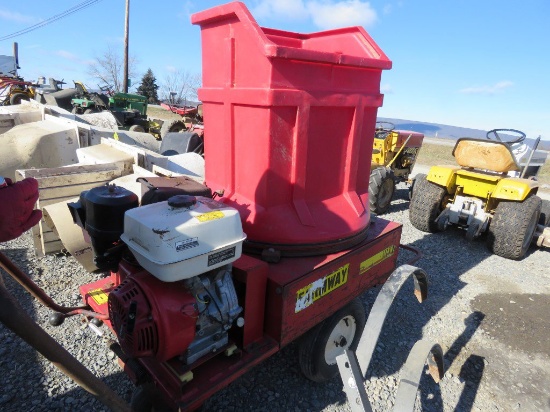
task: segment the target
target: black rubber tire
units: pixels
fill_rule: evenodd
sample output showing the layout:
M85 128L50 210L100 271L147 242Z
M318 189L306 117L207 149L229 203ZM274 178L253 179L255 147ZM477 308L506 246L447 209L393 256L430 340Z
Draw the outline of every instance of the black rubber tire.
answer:
M393 172L390 168L384 167L377 167L371 171L369 182L369 203L370 211L377 214L383 214L389 209L395 189L395 177Z
M180 120L166 120L162 125L160 131L160 135L162 139L167 133L179 133L187 130L187 128L184 122Z
M192 152L202 154L203 140L197 133L191 132L182 132L180 133L168 133L162 139L159 151L162 155L167 156Z
M144 134L145 130L144 127L140 125L133 125L129 127L129 131L138 132L143 132Z
M164 404L160 394L152 383L146 383L137 387L132 394L130 404L132 412L168 412L173 410Z
M83 114L89 114L96 113L96 111L92 109L87 109L85 110L84 110Z
M408 190L408 197L409 201L412 200L413 193L414 189L415 181L416 183L416 178L412 178Z
M366 314L364 306L358 298L356 298L315 327L309 331L300 339L298 351L299 363L301 370L305 377L315 382L325 382L335 377L338 373L338 369L335 359L333 365L326 362L325 355L325 350L331 334L340 322L350 321L355 322L355 332L351 344L344 346L355 350L358 344L366 322Z
M550 226L550 200L543 199L542 201L540 217L539 216L539 221L538 223L544 226Z
M24 93L15 93L10 96L10 105L16 105L20 104L22 100L30 101L29 96Z
M74 114L80 114L79 109L77 106L73 106L72 110L71 108L71 113Z
M435 221L443 209L443 200L446 194L446 189L428 181L426 174L418 174L415 179L414 190L409 206L409 218L413 226L421 231L434 233L442 230Z
M518 260L524 257L531 243L539 219L542 201L537 195L529 195L523 202L511 201L500 201L497 207L489 227L487 239L487 243L490 250L495 254L509 259Z

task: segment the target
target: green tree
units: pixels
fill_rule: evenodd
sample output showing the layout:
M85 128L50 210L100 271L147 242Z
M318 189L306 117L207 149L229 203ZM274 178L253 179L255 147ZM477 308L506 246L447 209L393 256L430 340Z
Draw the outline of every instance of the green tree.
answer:
M156 83L156 79L151 69L148 69L142 78L141 83L137 90L137 93L147 97L148 103L157 104L159 100L158 97L157 91L159 87Z

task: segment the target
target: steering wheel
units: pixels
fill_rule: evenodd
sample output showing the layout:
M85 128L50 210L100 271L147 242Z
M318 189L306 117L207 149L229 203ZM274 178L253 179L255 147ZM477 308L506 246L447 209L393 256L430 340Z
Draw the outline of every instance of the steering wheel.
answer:
M525 140L526 134L521 131L514 129L494 129L487 132L486 136L488 140L496 140L503 143L512 144L521 142ZM512 133L511 140L503 140L499 134L501 132L507 132L504 134L508 135Z
M390 132L394 130L395 129L395 125L393 123L389 122L382 121L378 121L376 122L375 131L378 132Z
M395 129L395 125L393 123L389 122L381 121L377 121L375 127L375 137L381 139L385 139L388 135L389 133Z

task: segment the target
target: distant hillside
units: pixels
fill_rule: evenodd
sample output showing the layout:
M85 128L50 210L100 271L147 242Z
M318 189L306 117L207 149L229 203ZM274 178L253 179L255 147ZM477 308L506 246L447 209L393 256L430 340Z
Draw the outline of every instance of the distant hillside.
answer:
M486 131L482 130L439 124L430 123L407 120L379 117L378 121L392 122L397 129L403 129L423 133L426 137L445 138L455 140L461 137L486 138ZM550 141L541 140L538 149L550 151ZM527 138L527 141L533 143L535 139Z

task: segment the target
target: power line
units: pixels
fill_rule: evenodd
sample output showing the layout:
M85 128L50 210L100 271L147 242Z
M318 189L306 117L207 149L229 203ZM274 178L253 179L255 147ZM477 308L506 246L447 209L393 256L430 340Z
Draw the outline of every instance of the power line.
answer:
M28 33L37 29L45 26L79 11L103 0L86 0L81 3L59 14L53 16L32 26L26 28L5 36L0 37L0 41L6 40Z

